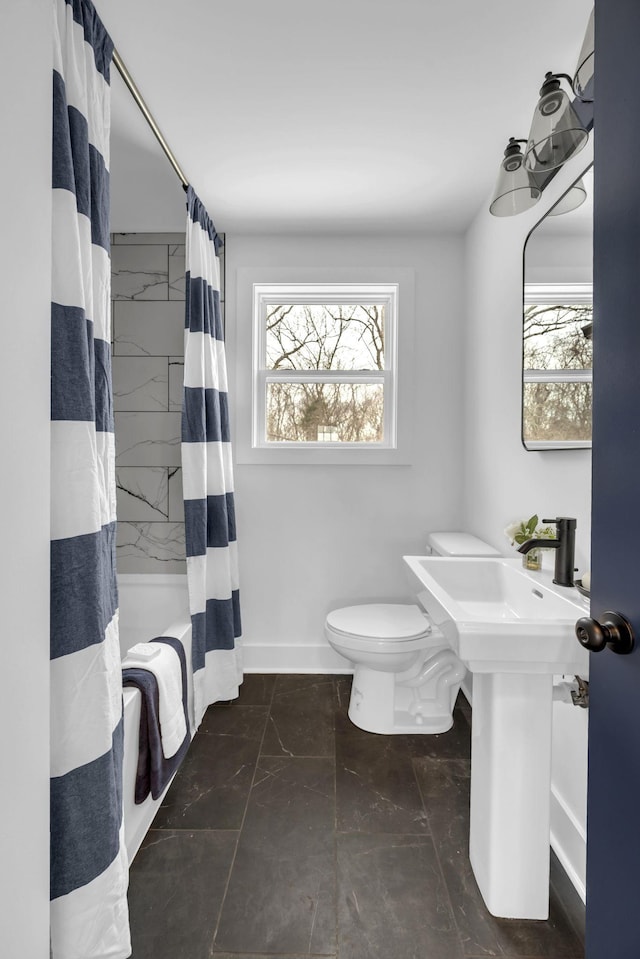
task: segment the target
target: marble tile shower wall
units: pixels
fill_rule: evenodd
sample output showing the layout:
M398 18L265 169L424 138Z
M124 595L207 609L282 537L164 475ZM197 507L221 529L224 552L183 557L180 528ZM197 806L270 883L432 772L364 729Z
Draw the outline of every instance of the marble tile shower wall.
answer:
M113 380L116 444L117 517L117 569L123 573L182 573L186 570L180 446L182 389L184 362L185 236L178 233L130 233L112 235ZM221 265L224 278L224 261L222 253Z

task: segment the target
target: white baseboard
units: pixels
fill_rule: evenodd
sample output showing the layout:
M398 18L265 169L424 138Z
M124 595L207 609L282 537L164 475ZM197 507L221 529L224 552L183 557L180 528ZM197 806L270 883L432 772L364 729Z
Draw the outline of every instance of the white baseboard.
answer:
M551 846L583 902L586 902L586 832L582 825L557 791L552 782L551 791Z
M242 648L244 669L248 673L309 673L352 674L353 669L350 663L334 651L328 644L304 645L253 645L244 643Z

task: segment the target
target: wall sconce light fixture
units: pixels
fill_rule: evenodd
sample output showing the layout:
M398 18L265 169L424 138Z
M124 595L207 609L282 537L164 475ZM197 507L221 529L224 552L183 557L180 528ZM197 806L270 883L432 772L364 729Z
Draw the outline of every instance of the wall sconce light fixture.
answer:
M572 106L568 96L561 88L560 79L567 79L571 84L571 78L565 74L553 74L549 71L540 90L540 98L535 109L528 141L524 156L524 165L529 172L543 174L559 167L586 145L588 133Z
M490 213L496 216L509 216L521 213L536 203L552 174L587 144L588 132L566 93L561 88L561 80L566 80L575 96L584 102L593 102L594 70L594 10L588 23L573 79L568 74L548 72L541 88L527 141L510 138L501 166L499 176L490 206ZM578 181L550 212L555 216L575 209L586 199L586 192L582 181ZM527 142L523 156L519 144Z
M520 144L528 142L511 137L504 152L490 208L490 213L495 216L510 216L518 214L535 205L541 196L541 191L533 176L526 170Z

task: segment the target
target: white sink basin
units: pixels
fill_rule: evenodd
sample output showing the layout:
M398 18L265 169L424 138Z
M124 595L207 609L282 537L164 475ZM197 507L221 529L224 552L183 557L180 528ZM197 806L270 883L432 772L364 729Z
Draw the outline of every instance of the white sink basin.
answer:
M576 620L588 614L588 606L576 589L553 585L549 572L530 573L522 568L521 558L456 558L405 556L404 560L419 601L459 657L472 672L566 673L586 675L588 668L588 653L577 641L574 630Z

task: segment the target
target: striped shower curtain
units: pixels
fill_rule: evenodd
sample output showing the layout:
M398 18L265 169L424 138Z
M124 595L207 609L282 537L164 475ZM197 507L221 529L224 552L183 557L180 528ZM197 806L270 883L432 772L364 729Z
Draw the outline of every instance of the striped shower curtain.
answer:
M238 582L238 568L224 336L220 307L220 269L217 255L220 239L203 205L190 186L187 197L185 358L182 428L182 452L188 589L192 624L195 723L197 728L208 705L216 701L236 698L242 678L241 652L238 643L241 633Z
M128 876L122 815L122 696L115 569L115 526L114 435L111 391L109 205L110 64L113 46L90 0L54 0L53 147L53 248L51 332L51 456L52 460L51 603L51 951L53 959L122 959L131 955L126 894Z

